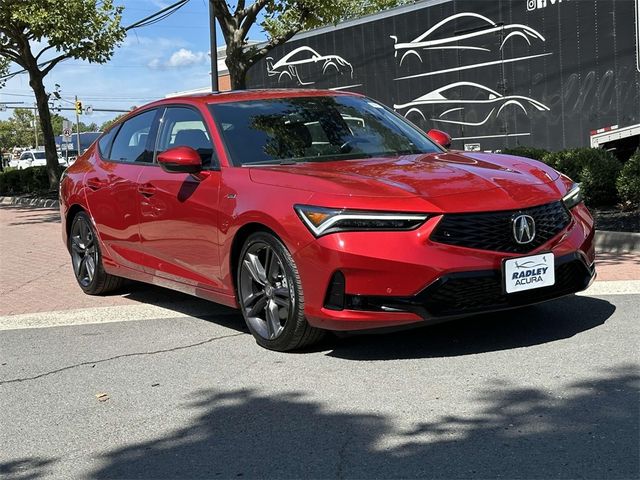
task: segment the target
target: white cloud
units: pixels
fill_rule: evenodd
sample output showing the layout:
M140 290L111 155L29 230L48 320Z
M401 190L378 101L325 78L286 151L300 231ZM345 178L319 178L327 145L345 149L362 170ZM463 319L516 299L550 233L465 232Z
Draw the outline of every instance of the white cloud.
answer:
M160 58L154 58L148 62L148 66L153 69L164 68L181 68L201 64L208 60L208 52L198 51L195 52L191 50L183 48L181 48L170 55L168 60L163 62Z

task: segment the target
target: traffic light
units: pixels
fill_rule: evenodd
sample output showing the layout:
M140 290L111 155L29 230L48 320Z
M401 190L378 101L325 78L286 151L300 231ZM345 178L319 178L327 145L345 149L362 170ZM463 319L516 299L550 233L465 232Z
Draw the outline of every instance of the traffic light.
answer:
M79 115L83 113L82 102L80 101L76 101L75 104L75 113Z

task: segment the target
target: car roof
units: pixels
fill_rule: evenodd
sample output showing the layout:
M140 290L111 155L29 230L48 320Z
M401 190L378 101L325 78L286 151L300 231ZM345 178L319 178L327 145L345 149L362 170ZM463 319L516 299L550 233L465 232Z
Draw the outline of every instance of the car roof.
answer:
M300 97L344 96L364 97L364 95L358 93L323 89L259 89L235 90L212 93L214 92L197 93L170 97L157 100L140 106L136 108L120 119L112 124L106 131L112 130L115 126L120 124L139 112L151 108L179 104L210 104L269 99Z
M363 96L357 93L331 90L313 89L251 89L249 90L236 90L214 93L210 92L185 95L166 98L145 105L145 107L184 102L184 101L208 104L233 102L240 101L281 98L302 97L331 96L342 95Z

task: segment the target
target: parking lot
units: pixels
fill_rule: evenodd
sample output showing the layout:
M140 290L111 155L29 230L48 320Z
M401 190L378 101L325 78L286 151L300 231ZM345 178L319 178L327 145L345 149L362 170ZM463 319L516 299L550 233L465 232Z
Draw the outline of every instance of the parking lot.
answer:
M55 210L1 206L0 221L0 477L5 478L280 478L639 478L640 470L639 354L640 260L634 255L601 254L598 280L587 293L511 312L481 316L426 328L390 334L331 338L309 351L290 354L275 353L257 347L236 311L156 287L132 283L116 295L88 298L75 284L67 254L61 242L59 218Z

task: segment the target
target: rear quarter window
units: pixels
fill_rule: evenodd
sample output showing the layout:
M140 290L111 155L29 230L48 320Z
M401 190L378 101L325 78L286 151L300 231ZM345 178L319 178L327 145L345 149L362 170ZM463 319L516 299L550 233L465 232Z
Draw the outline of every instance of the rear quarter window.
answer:
M104 134L98 141L98 148L100 155L104 158L108 158L110 149L112 141L116 133L120 126L116 126Z

